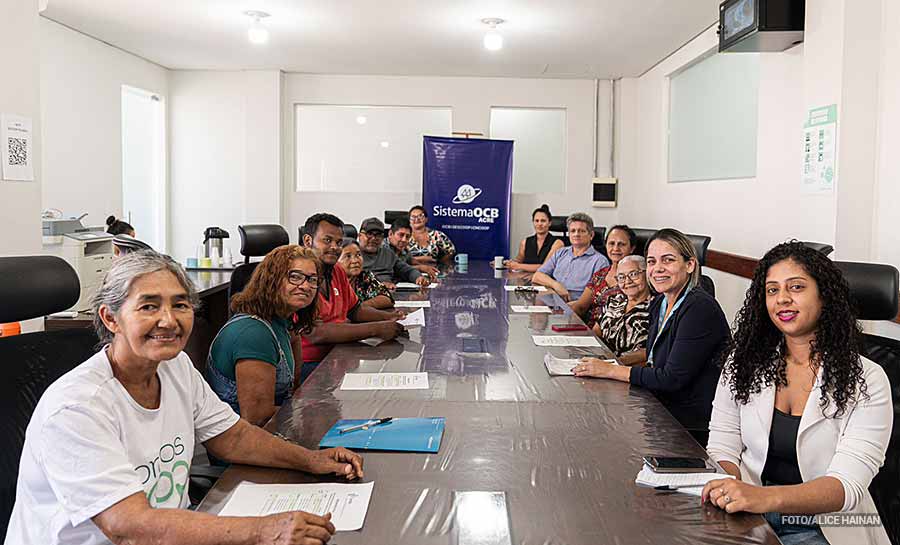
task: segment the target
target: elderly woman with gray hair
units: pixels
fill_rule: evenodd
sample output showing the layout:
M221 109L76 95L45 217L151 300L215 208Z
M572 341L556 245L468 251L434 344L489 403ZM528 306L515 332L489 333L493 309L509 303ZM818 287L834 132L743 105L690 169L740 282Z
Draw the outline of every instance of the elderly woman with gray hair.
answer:
M594 333L616 354L619 363L625 365L643 364L646 360L646 347L650 321L649 310L651 292L646 276L646 261L642 256L628 255L619 259L615 276L616 284L624 295L611 298L603 314L593 327Z
M313 452L278 438L244 420L216 396L182 350L191 332L198 296L182 268L170 258L151 251L137 251L114 260L93 302L96 330L104 346L99 352L54 382L41 397L27 429L14 506L6 539L8 543L37 544L114 543L290 544L327 542L335 530L327 514L323 517L297 511L262 517L218 517L185 509L189 506L188 481L195 443L201 441L212 454L231 462L301 470L315 474L336 474L351 480L362 476L362 458L343 448Z

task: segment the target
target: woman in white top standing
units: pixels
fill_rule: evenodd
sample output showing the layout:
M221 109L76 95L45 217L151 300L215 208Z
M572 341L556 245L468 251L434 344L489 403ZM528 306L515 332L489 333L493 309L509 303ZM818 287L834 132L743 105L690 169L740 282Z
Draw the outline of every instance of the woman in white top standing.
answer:
M148 250L121 256L112 265L96 295L93 306L97 334L105 345L99 352L52 384L40 399L28 427L18 475L16 499L5 542L10 545L52 545L117 543L268 544L326 543L334 531L330 518L297 511L264 517L220 517L188 510L188 480L195 442L203 442L211 454L231 462L302 470L316 474L334 473L352 480L362 476L362 458L344 448L313 452L276 437L242 419L213 392L182 350L191 332L197 296L182 268L170 258Z
M702 490L702 499L730 512L763 513L784 544L890 544L884 527L853 524L819 525L814 517L797 516L840 512L870 515L877 512L868 487L884 461L892 427L893 413L890 386L883 368L860 355L860 330L853 314L849 289L839 270L823 255L796 242L777 245L760 260L736 323L736 329L714 400L707 451L734 479L713 480Z

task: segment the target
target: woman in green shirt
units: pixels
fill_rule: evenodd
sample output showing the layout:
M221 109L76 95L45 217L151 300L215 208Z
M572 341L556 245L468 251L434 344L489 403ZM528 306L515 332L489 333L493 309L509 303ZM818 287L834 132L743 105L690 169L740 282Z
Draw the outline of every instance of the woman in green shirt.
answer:
M312 250L296 245L285 245L271 251L255 269L245 289L233 297L231 303L232 317L218 333L211 346L207 367L207 380L218 396L249 422L262 426L273 416L278 408L293 392L296 380L295 361L301 361L299 334L310 329L313 322L318 283L321 276L321 263Z

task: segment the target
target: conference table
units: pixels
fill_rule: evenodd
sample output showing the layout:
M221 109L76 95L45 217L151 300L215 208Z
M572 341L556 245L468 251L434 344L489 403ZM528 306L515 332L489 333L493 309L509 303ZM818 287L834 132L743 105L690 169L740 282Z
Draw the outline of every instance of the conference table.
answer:
M727 514L690 495L638 486L634 482L644 455L706 456L704 451L649 391L616 381L549 375L542 360L548 351L560 358L610 354L605 347L538 347L532 341L533 334L553 335L553 324L582 324L558 296L503 289L522 280L519 274L493 270L489 263L473 262L450 273L437 287L398 295L397 299L430 300L425 327L410 329L408 336L373 347L356 342L336 346L295 394L279 409L269 427L307 448L316 448L324 433L340 419L391 417L446 417L446 427L438 453L364 452L366 482L376 482L363 529L335 534L334 544L498 545L513 544L567 544L780 543L761 515ZM227 469L198 509L217 514L239 483L304 483L334 481L335 477L320 478L293 471L234 465ZM339 388L346 372L428 372L428 390L343 391ZM510 305L548 305L554 313L513 313Z

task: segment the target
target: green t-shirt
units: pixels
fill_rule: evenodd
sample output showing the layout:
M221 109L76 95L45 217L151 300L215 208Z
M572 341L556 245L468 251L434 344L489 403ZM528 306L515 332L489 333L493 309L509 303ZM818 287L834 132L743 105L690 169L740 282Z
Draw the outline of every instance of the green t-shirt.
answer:
M277 367L279 360L279 351L272 334L265 325L255 318L244 318L226 325L220 332L210 348L210 352L213 365L227 378L235 381L235 366L238 361L244 359L252 359L267 362ZM294 369L294 363L287 320L280 318L274 318L270 324L276 335L290 367Z

